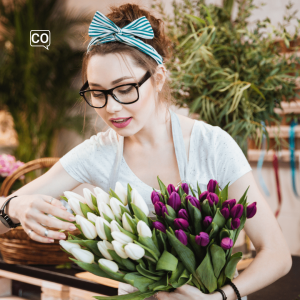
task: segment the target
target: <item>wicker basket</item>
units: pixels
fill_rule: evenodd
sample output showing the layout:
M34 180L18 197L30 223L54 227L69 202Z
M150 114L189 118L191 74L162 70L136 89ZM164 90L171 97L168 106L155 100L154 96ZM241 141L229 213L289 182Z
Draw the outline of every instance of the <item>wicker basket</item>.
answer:
M0 235L0 249L3 259L6 263L13 264L37 264L52 265L61 264L67 262L72 262L69 259L70 255L61 250L58 240L55 240L54 243L42 243L36 242L29 238L29 237L22 227L18 227L11 230L4 234ZM79 230L74 230L71 234L75 235L80 233ZM58 230L55 228L49 228L47 229ZM65 231L66 235L69 234Z

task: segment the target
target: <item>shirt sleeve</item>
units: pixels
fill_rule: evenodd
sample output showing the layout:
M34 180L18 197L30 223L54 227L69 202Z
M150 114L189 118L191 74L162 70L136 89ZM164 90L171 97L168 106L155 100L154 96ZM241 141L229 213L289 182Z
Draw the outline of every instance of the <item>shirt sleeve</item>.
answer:
M243 152L237 143L232 137L231 135L221 128L216 126L217 133L215 141L216 164L217 180L221 188L224 188L229 181L229 186L235 182L239 178L248 172L252 170L252 169L248 161Z

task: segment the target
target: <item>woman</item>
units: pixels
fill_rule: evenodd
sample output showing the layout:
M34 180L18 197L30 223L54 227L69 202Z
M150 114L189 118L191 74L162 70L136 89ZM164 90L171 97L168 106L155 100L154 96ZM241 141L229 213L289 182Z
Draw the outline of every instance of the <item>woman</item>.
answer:
M111 129L98 133L77 146L60 159L49 171L20 189L5 199L2 203L13 196L6 210L14 223L20 222L33 240L47 244L55 239L65 239L65 234L45 229L42 224L60 229L73 230L75 225L48 217L45 212L71 221L75 218L66 211L57 199L65 191L71 190L83 183L89 183L100 187L107 192L114 187L117 180L125 186L129 183L138 190L148 204L151 212L154 210L150 198L152 187L158 189L157 174L163 182L176 184L187 180L194 188L198 182L202 191L206 190L206 185L209 179L216 179L222 189L230 180L229 197L239 199L249 185L248 198L249 204L256 201L258 209L256 216L246 222L245 230L253 243L257 252L257 256L249 267L233 280L242 297L270 284L287 273L291 267L291 256L279 226L263 196L258 189L250 166L241 150L232 137L219 127L178 115L168 109L171 103L166 71L163 62L171 56L170 42L164 34L162 21L136 5L126 4L119 7L113 7L111 13L106 16L96 13L89 29L89 35L93 36L83 60L83 84L81 94L90 106L95 107L96 112ZM185 284L171 293L159 292L156 296L159 300L172 299L211 299L222 300L222 295L218 292L206 295L194 287ZM238 298L231 286L227 285L222 288L229 300ZM120 282L119 294L127 293L132 290L130 286ZM1 224L0 234L9 229Z

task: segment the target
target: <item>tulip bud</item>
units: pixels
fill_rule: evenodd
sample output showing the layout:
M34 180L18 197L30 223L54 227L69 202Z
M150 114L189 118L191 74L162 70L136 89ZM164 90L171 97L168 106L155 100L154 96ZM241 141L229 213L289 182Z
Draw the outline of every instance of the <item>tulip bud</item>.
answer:
M115 240L114 240L111 242L114 248L114 249L118 256L120 256L122 258L127 259L128 257L128 255L126 253L124 247L123 249L123 244Z
M177 192L173 192L170 196L167 203L176 211L178 211L180 209L181 203L180 197L178 193Z
M164 203L160 202L156 202L154 205L154 207L155 211L158 216L162 216L162 208L165 207L166 207Z
M169 184L167 188L167 190L170 196L174 191L175 193L175 186L173 184Z
M104 217L103 213L107 215L110 219L115 220L115 216L112 211L110 207L105 203L104 202L100 202L100 205L98 206L101 217L103 217L104 219Z
M191 204L196 207L200 210L201 209L200 202L197 198L190 195L189 195L185 197L186 201L186 205L188 206L188 202L189 200Z
M114 220L112 220L110 224L111 232L116 231L121 232L120 228L119 228L120 226L118 222Z
M221 244L220 244L223 249L226 250L230 249L233 245L233 240L228 237L226 237L222 239Z
M119 219L121 219L122 218L121 213L121 207L122 205L125 209L125 207L119 200L114 197L113 196L110 200L110 206L115 216Z
M168 213L167 208L165 205L162 207L162 217L165 218L165 212L168 216L169 215L169 211Z
M84 215L81 210L80 203L80 201L78 199L74 198L70 198L69 200L68 198L68 203L72 210L76 215L80 215L80 216L84 217Z
M125 207L128 203L127 196L127 192L125 188L123 187L121 183L117 181L115 187L115 192L118 196L122 202Z
M153 228L157 228L156 229L161 231L165 233L166 233L166 228L162 223L158 221L154 221L152 224Z
M144 256L145 254L145 250L143 248L136 244L132 243L128 243L124 248L125 252L128 256L130 258L133 260L138 260Z
M216 185L217 187L218 183L216 180L211 179L208 183L207 187L207 191L213 193L215 193Z
M126 211L122 216L122 224L124 229L128 231L133 233L133 229L132 229L127 220L126 215L131 221L132 219L132 218Z
M238 218L236 218L232 220L231 225L231 229L233 230L237 229L240 225L240 219Z
M96 231L99 237L103 240L107 240L107 236L106 236L104 228L104 224L105 224L109 227L111 227L110 223L107 221L102 217L98 217L95 224L96 228Z
M205 191L201 193L199 197L200 202L203 202L206 198L207 200L207 197L209 193L208 191Z
M210 192L207 197L208 201L210 206L213 206L214 203L216 206L219 201L219 199L217 195L217 194Z
M97 244L97 246L100 252L105 258L109 260L113 260L112 256L110 254L107 250L109 249L114 250L114 249L113 245L106 240L102 240L104 241L99 241Z
M92 200L92 194L96 199L96 196L87 188L83 188L83 192L85 200L86 200L86 204L93 210L95 210Z
M209 235L205 232L200 232L199 235L195 236L195 242L199 245L203 247L207 246L208 245L210 240L209 239Z
M84 235L87 239L93 239L97 236L97 232L95 227L93 224L83 217L79 215L76 215L76 223L79 224Z
M186 194L188 195L189 193L189 187L187 183L183 183L182 182L181 187Z
M253 202L253 203L247 206L247 218L251 218L256 214L257 210L257 202Z
M224 201L222 204L222 208L226 207L227 209L229 205L230 210L231 209L235 206L236 202L236 199L231 199Z
M81 246L80 245L76 243L72 243L64 240L59 240L59 243L66 251L71 253L71 248L76 248L81 249Z
M98 217L98 216L93 213L89 212L87 212L87 219L95 223Z
M149 227L144 221L140 220L139 222L138 220L137 227L138 235L142 237L150 237L150 238L152 237L152 233Z
M241 218L241 217L243 213L243 205L241 204L236 204L231 210L230 212L231 216L233 219L236 218Z
M225 219L228 219L230 214L229 209L225 207L220 210L220 211L222 215L223 215Z
M101 257L98 261L99 265L100 265L109 269L113 272L118 272L119 268L117 264L117 263L114 262L114 261L102 258Z
M151 200L154 206L155 203L160 201L159 193L157 191L153 190L151 194Z
M65 197L69 200L70 198L74 198L78 200L83 203L86 203L85 198L78 194L74 192L69 191L65 191L64 194Z
M138 192L137 190L133 188L131 192L131 197L133 205L134 204L142 210L147 217L149 214L149 209L146 203L142 197Z
M178 217L184 219L188 221L188 215L187 210L182 208L182 210L181 208L178 212Z
M111 234L114 240L116 240L123 244L133 243L133 239L124 233L122 232L114 231L112 232L111 233Z
M185 245L187 245L188 241L188 239L186 233L181 229L177 230L175 230L175 235L180 242Z
M204 226L207 227L212 223L213 218L210 216L206 216L203 221Z
M76 259L85 263L89 263L90 264L94 262L94 255L90 251L82 249L76 248L72 248L71 247L70 252Z
M97 188L94 188L95 193L96 193L97 203L98 209L99 207L100 202L103 202L109 205L110 195L98 187L96 187Z
M182 218L176 218L174 221L174 225L176 229L180 229L185 230L189 227L189 225L188 221Z

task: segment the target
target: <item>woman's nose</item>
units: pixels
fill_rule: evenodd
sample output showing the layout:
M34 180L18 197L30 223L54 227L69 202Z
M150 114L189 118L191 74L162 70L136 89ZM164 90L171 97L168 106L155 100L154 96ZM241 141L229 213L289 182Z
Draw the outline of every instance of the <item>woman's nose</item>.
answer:
M115 113L113 112L118 111L122 109L122 104L121 104L114 99L112 95L108 95L106 107L106 111L109 113Z

